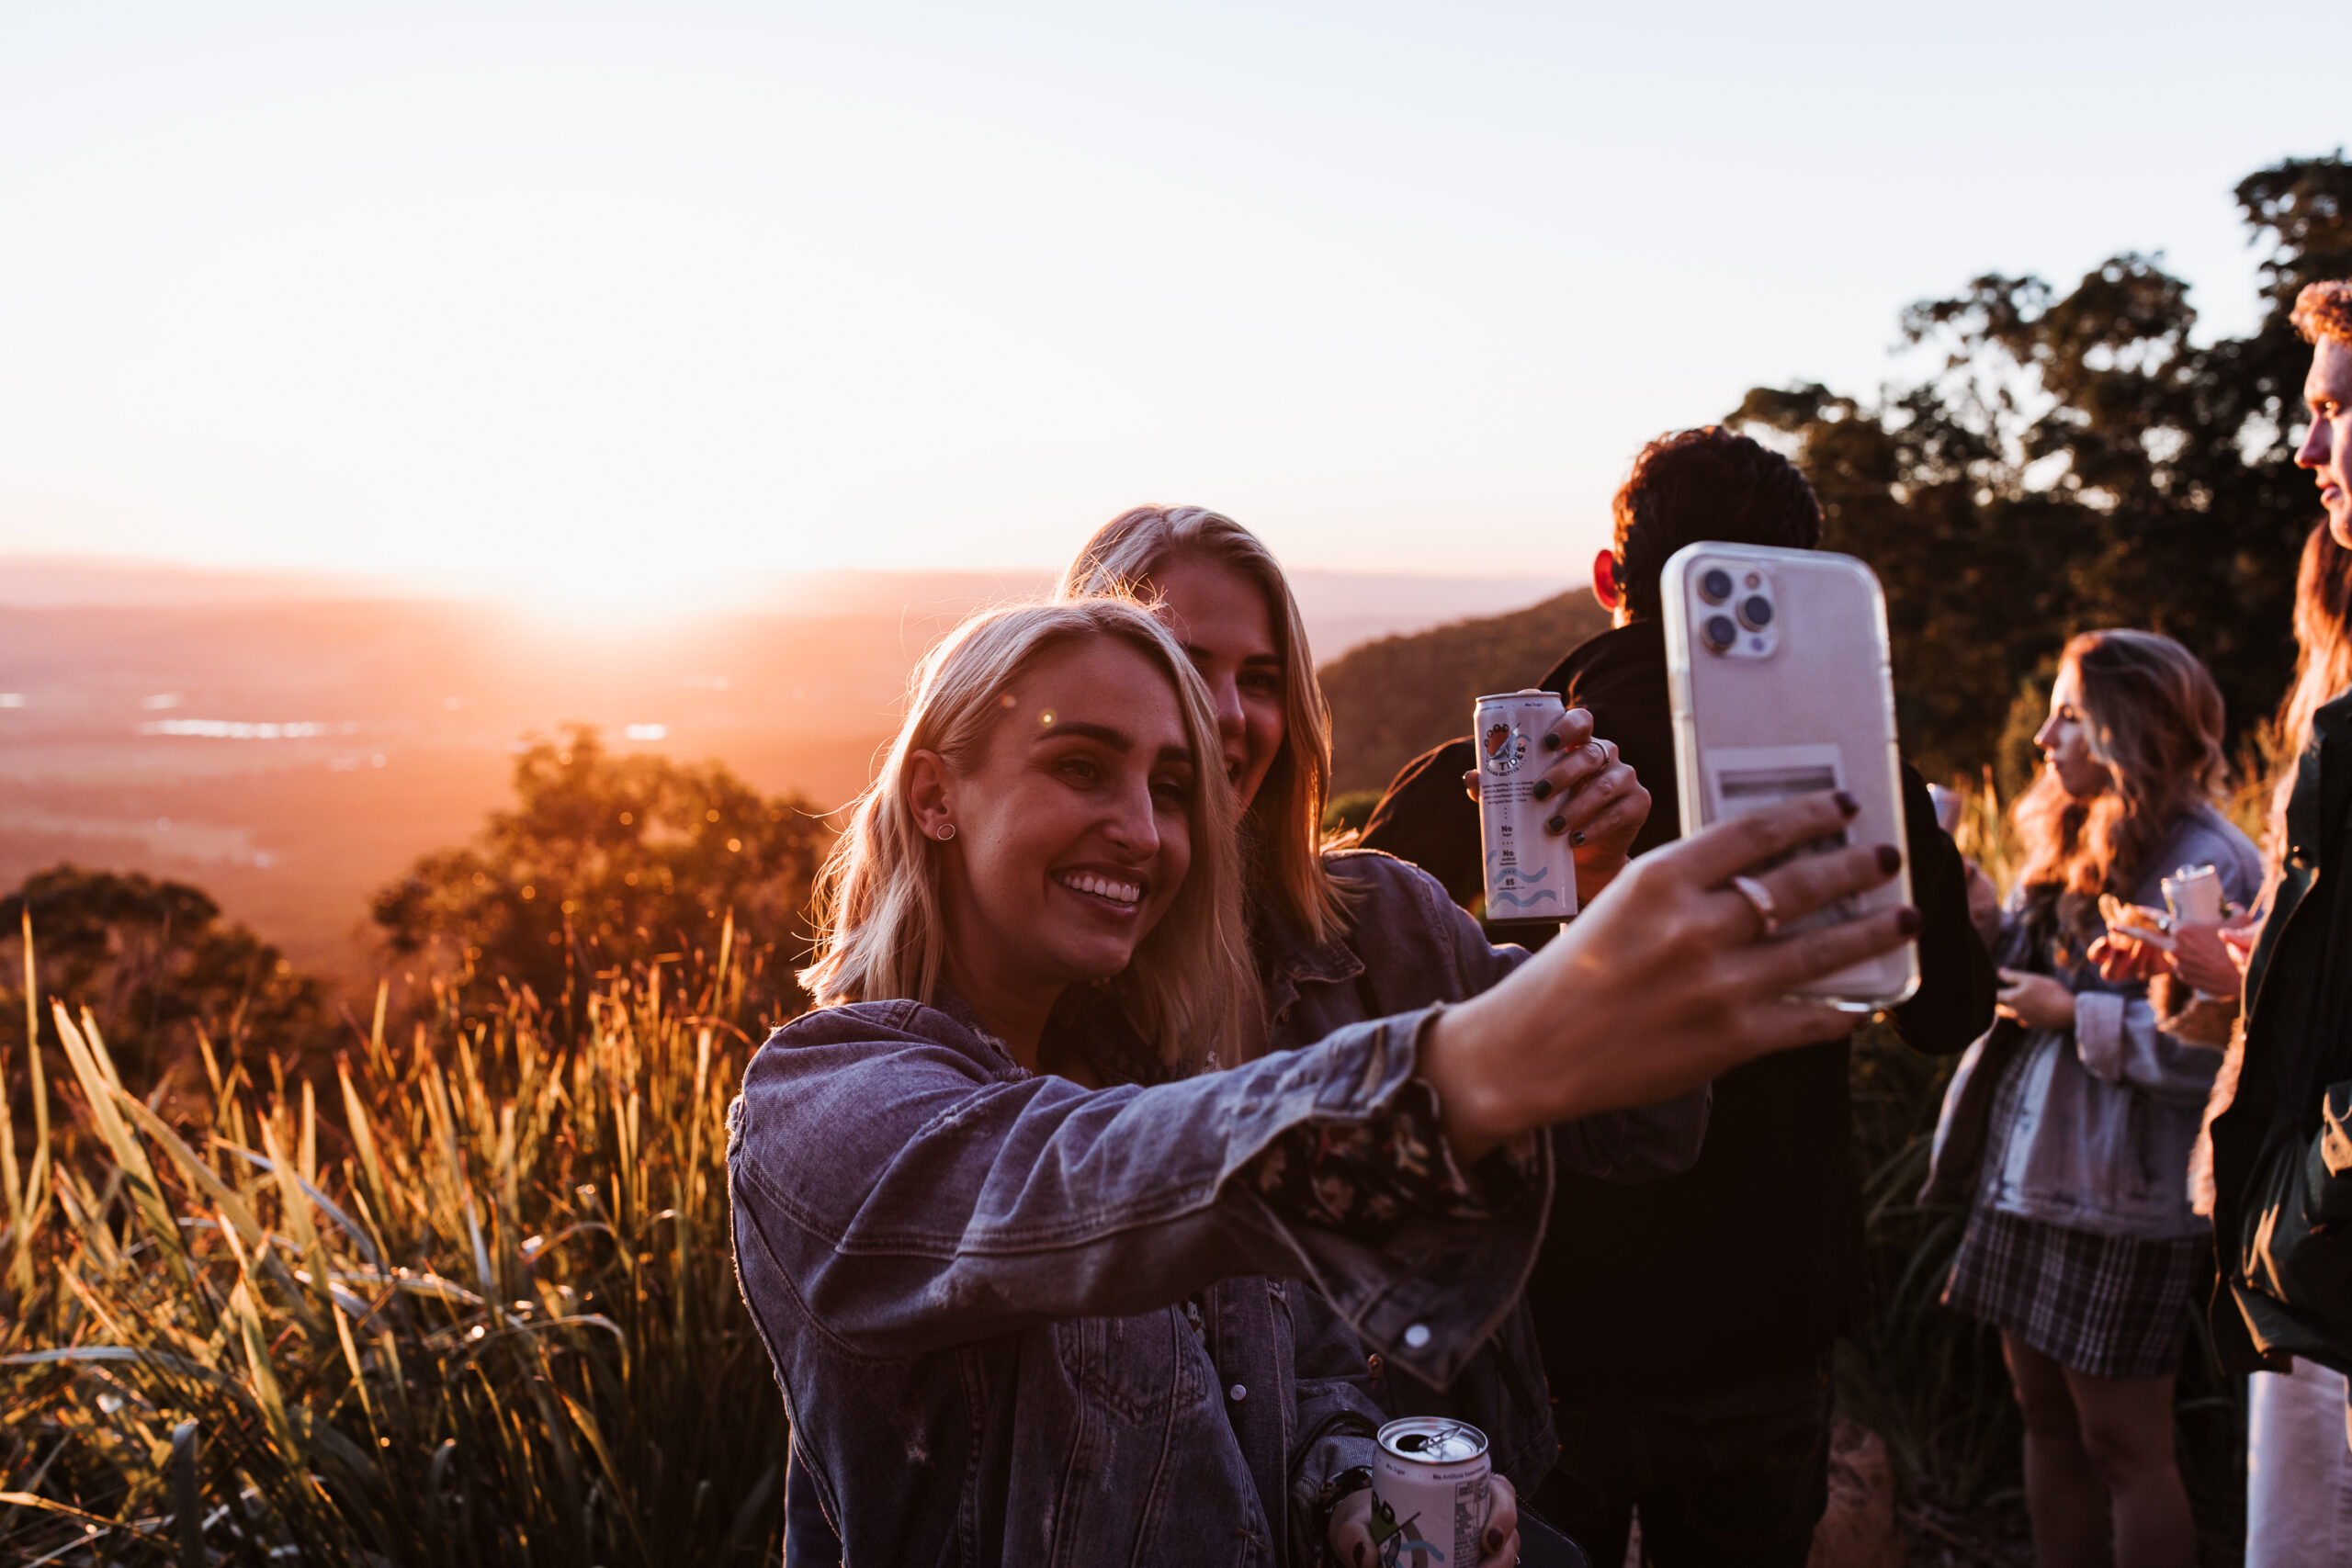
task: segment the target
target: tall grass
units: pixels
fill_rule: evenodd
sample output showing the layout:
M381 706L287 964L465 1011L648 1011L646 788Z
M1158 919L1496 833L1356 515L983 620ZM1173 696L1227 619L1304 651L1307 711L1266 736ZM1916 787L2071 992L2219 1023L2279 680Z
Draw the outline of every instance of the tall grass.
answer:
M573 1046L555 1044L526 997L469 1028L445 1011L392 1049L380 993L373 1029L329 1086L254 1077L203 1043L204 1083L184 1110L127 1091L92 1018L51 1008L71 1078L51 1087L33 1063L29 1158L0 1116L0 1168L9 1208L0 1343L0 1554L24 1563L629 1564L775 1561L780 1543L783 1407L730 1274L722 1113L753 1043L737 1022L742 969L723 936L718 961L684 974L657 966L607 981Z

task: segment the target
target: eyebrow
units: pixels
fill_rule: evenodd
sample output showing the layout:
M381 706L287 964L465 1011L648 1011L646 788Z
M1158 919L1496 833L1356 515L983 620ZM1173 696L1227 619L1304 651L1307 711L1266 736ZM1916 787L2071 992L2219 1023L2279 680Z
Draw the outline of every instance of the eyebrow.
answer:
M1283 656L1277 651L1247 654L1241 661L1246 665L1270 665L1279 668L1283 662ZM1182 646L1188 658L1197 662L1210 655L1211 650L1195 644L1186 643Z
M1134 738L1114 727L1084 721L1060 722L1040 732L1037 744L1059 738L1073 737L1093 740L1123 755L1132 751L1136 744ZM1161 764L1178 763L1188 767L1193 765L1193 754L1189 747L1171 744L1160 748L1158 760Z

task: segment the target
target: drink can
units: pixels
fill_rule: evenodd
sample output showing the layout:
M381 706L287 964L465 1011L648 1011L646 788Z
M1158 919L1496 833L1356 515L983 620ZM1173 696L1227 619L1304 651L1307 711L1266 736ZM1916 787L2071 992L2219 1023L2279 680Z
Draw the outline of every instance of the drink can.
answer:
M1482 1557L1481 1538L1487 1521L1490 1460L1487 1436L1475 1427L1442 1417L1422 1416L1393 1420L1378 1429L1371 1536L1384 1568L1432 1568L1476 1564Z
M1533 689L1478 697L1474 708L1474 742L1477 754L1487 919L1493 922L1566 919L1577 910L1573 851L1566 836L1547 833L1543 826L1555 807L1532 796L1532 786L1544 771L1544 737L1564 717L1565 705L1556 693Z
M2212 924L2222 920L2224 914L2224 896L2216 869L2210 864L2182 867L2160 882L2161 891L2177 923Z

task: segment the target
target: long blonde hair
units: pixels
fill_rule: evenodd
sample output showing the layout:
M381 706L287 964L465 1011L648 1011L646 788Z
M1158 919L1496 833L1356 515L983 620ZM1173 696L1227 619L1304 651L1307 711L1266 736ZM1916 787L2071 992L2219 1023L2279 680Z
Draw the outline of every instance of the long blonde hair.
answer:
M2278 773L2271 789L2271 809L2265 850L2266 864L2275 871L2285 852L2284 815L2299 757L2309 745L2315 711L2352 687L2352 552L2336 544L2325 521L2314 525L2301 555L2292 621L2299 646L2295 679L2274 721L2271 751Z
M2061 665L2075 671L2088 748L2109 774L2109 787L2086 802L2068 796L2054 772L2046 769L2012 811L2026 851L2019 879L2027 890L2027 914L2063 955L2075 955L2100 929L2096 901L2103 891L2129 898L2163 840L2184 811L2211 799L2225 779L2222 698L2204 665L2180 643L2158 634L2136 630L2102 630L2077 635L2064 649Z
M1284 739L1248 812L1255 851L1248 867L1253 897L1272 898L1317 943L1338 939L1350 925L1345 895L1323 864L1322 827L1331 771L1330 721L1299 610L1279 565L1261 541L1233 519L1203 507L1137 506L1111 520L1090 538L1067 570L1057 597L1064 599L1107 592L1148 592L1153 574L1177 559L1197 558L1236 570L1260 585L1274 625L1283 665Z
M1229 1065L1253 1055L1262 1035L1259 986L1240 911L1240 874L1231 788L1216 761L1221 750L1213 706L1191 663L1166 628L1132 598L1107 596L989 609L970 616L929 653L917 670L909 713L875 781L859 797L817 881L818 957L797 978L820 1005L904 998L932 1003L944 977L947 942L938 858L955 851L922 833L909 801L909 767L914 751L933 750L959 775L979 767L1010 700L1007 688L1049 652L1085 640L1112 638L1136 649L1168 676L1178 696L1188 746L1199 761L1186 803L1191 840L1190 867L1162 918L1143 938L1125 970L1106 984L1143 1038L1170 1065L1190 1071L1216 1056Z

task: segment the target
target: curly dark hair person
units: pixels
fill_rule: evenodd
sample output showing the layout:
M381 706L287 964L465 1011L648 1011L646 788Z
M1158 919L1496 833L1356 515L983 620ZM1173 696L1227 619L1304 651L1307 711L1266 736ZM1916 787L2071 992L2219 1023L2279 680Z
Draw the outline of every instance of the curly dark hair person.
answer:
M1648 443L1613 501L1615 577L1627 611L1638 620L1662 615L1659 581L1666 560L1685 545L1702 540L1812 549L1820 540L1824 511L1812 487L1792 461L1752 439L1717 424L1670 433Z

